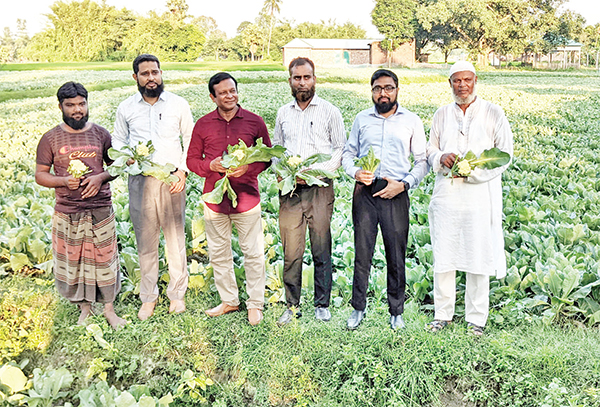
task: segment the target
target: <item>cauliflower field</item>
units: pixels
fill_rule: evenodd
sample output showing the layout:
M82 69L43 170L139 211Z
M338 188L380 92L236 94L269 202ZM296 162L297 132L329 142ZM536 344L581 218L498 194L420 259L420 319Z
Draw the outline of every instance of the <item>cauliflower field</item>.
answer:
M515 151L513 162L503 176L505 248L509 270L505 280L492 280L490 326L501 328L526 321L543 325L568 324L596 326L600 323L600 75L595 72L537 72L492 71L479 73L478 95L501 106L505 111L514 133ZM50 223L54 201L54 192L34 183L35 149L42 134L60 122L61 117L55 97L26 99L8 99L0 104L0 279L9 279L16 272L37 274L49 279L51 271ZM66 81L75 80L87 85L116 83L120 85L107 90L89 92L90 120L112 131L117 105L136 90L132 80L130 86L120 86L131 77L129 71L77 71L19 72L1 71L0 76L0 93L30 89L56 88ZM411 221L407 259L407 300L419 316L431 308L433 283L431 250L427 211L434 178L430 173L419 188L411 191ZM338 171L334 217L332 223L334 243L334 279L332 307L345 310L350 300L354 253L351 207L353 181ZM208 262L201 201L202 179L192 174L188 179L186 222L189 267L191 275L189 297L216 298L212 272ZM340 108L348 132L357 113L371 106L369 80L372 69L317 70L317 93ZM400 80L399 103L421 117L428 132L432 117L437 108L452 101L445 70L396 70ZM231 72L239 82L240 105L263 117L270 131L274 128L277 109L291 99L286 72ZM274 174L267 170L260 178L267 261L267 301L274 304L283 300L282 266L283 257L278 228L278 196ZM125 279L120 301L130 307L138 306L135 289L140 279L132 227L129 220L126 181L119 179L112 183L113 205L116 213L122 269ZM188 99L195 120L214 109L206 84L212 72L164 71L165 88ZM384 307L386 279L383 243L378 241L369 286L369 302L374 308ZM15 337L1 348L0 362L4 363L18 356L28 346ZM304 267L305 301L310 305L312 292L312 262L307 248ZM243 282L243 263L238 244L234 238L235 267L239 282ZM196 367L206 363L214 368L214 361L207 357L193 362ZM10 337L10 328L0 320L0 332ZM461 294L465 287L459 283L458 314L462 312ZM197 339L199 353L210 338ZM309 400L315 400L313 390L302 393ZM160 261L161 273L166 272L166 261ZM114 376L116 366L103 368ZM119 377L133 375L122 368ZM278 401L281 394L269 387ZM273 405L285 405L285 397ZM161 280L161 291L167 286Z

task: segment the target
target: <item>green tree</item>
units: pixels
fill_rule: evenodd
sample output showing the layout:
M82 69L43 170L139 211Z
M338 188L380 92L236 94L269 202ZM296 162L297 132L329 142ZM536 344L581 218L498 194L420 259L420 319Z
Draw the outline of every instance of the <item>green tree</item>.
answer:
M164 17L170 21L174 26L179 26L185 24L185 20L189 17L187 13L188 13L189 7L185 0L167 0L166 7L168 11Z
M116 51L120 49L123 33L127 31L133 22L132 13L126 9L118 10L112 6L108 6L104 1L101 5L89 0L79 2L75 1L69 2L58 1L49 7L53 11L45 16L49 19L50 27L33 37L24 51L24 55L35 60L62 61L89 61L106 60Z
M241 33L242 42L249 52L251 57L251 61L255 61L255 55L261 43L263 37L260 28L256 24L252 23L245 26Z
M269 15L269 29L267 45L267 57L270 57L270 50L273 28L275 21L275 13L280 13L280 7L283 1L284 0L265 0L263 7L263 12Z
M385 36L385 41L382 42L382 47L387 50L389 55L401 44L411 40L414 36L415 31L414 22L414 12L416 8L416 4L414 0L376 0L374 9L371 14L373 23L380 33ZM388 65L392 63L388 55Z

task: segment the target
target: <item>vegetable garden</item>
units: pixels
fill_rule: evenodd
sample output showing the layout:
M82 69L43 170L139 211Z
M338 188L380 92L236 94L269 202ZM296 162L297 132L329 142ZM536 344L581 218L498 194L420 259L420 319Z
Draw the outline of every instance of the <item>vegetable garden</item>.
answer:
M190 277L186 314L171 317L160 302L155 316L145 322L137 320L139 274L133 229L129 220L126 183L122 178L111 182L124 284L115 309L132 323L119 331L112 331L103 319L94 317L87 327L75 326L77 310L55 292L51 270L50 222L55 193L34 183L35 149L40 136L62 120L55 97L24 97L28 89L47 96L69 79L100 90L89 92L90 119L112 131L117 105L136 89L128 71L0 71L0 366L0 405L10 402L34 406L71 405L92 406L212 405L217 406L367 405L428 406L600 406L600 179L600 76L590 72L480 72L478 94L504 108L515 135L515 157L503 177L505 248L509 270L506 279L491 282L491 314L484 338L470 338L459 316L450 329L433 335L423 329L432 316L432 261L427 210L434 181L430 173L418 189L411 191L411 225L407 258L407 330L396 334L387 328L385 256L382 241L377 244L369 286L369 314L356 333L343 330L349 314L354 253L351 205L353 182L339 170L332 228L334 243L334 284L332 296L332 321L324 325L312 319L312 267L308 248L304 268L304 317L282 329L275 322L283 310L282 253L278 230L278 190L275 174L268 169L260 178L267 260L267 305L264 323L252 329L241 312L210 320L202 312L218 302L206 251L201 195L202 180L191 174L187 187L186 228ZM291 99L286 71L267 72L231 72L239 81L240 105L262 116L272 132L278 108ZM317 71L317 93L340 108L348 131L357 112L371 106L368 82L372 69ZM420 115L427 130L435 109L452 101L445 72L434 70L397 70L400 81L399 103ZM214 72L164 70L166 88L188 99L195 120L214 109L205 83ZM234 238L234 261L239 284L243 285L242 255ZM463 284L459 284L457 311L460 315Z

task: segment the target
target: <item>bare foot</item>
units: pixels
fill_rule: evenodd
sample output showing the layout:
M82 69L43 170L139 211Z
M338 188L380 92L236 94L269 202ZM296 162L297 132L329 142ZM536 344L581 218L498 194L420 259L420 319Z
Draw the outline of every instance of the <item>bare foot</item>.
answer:
M85 321L88 316L92 315L91 303L84 303L86 302L78 304L81 311L77 324L80 325L85 325Z
M126 325L129 322L117 316L114 310L113 303L108 303L110 304L105 304L104 309L104 315L110 325L113 329L117 330Z

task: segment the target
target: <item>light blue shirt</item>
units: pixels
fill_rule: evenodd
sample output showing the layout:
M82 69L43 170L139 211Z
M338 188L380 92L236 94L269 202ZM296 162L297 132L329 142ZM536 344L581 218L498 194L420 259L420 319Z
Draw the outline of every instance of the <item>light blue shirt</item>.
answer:
M360 112L357 116L343 151L342 164L347 174L354 178L356 173L360 168L354 164L354 159L367 155L370 147L372 147L376 156L382 161L375 173L375 177L407 181L412 189L419 184L429 170L426 154L426 139L421 119L415 114L404 108L398 106L395 113L386 118L378 113L374 107ZM412 153L414 164L411 169L410 157Z

